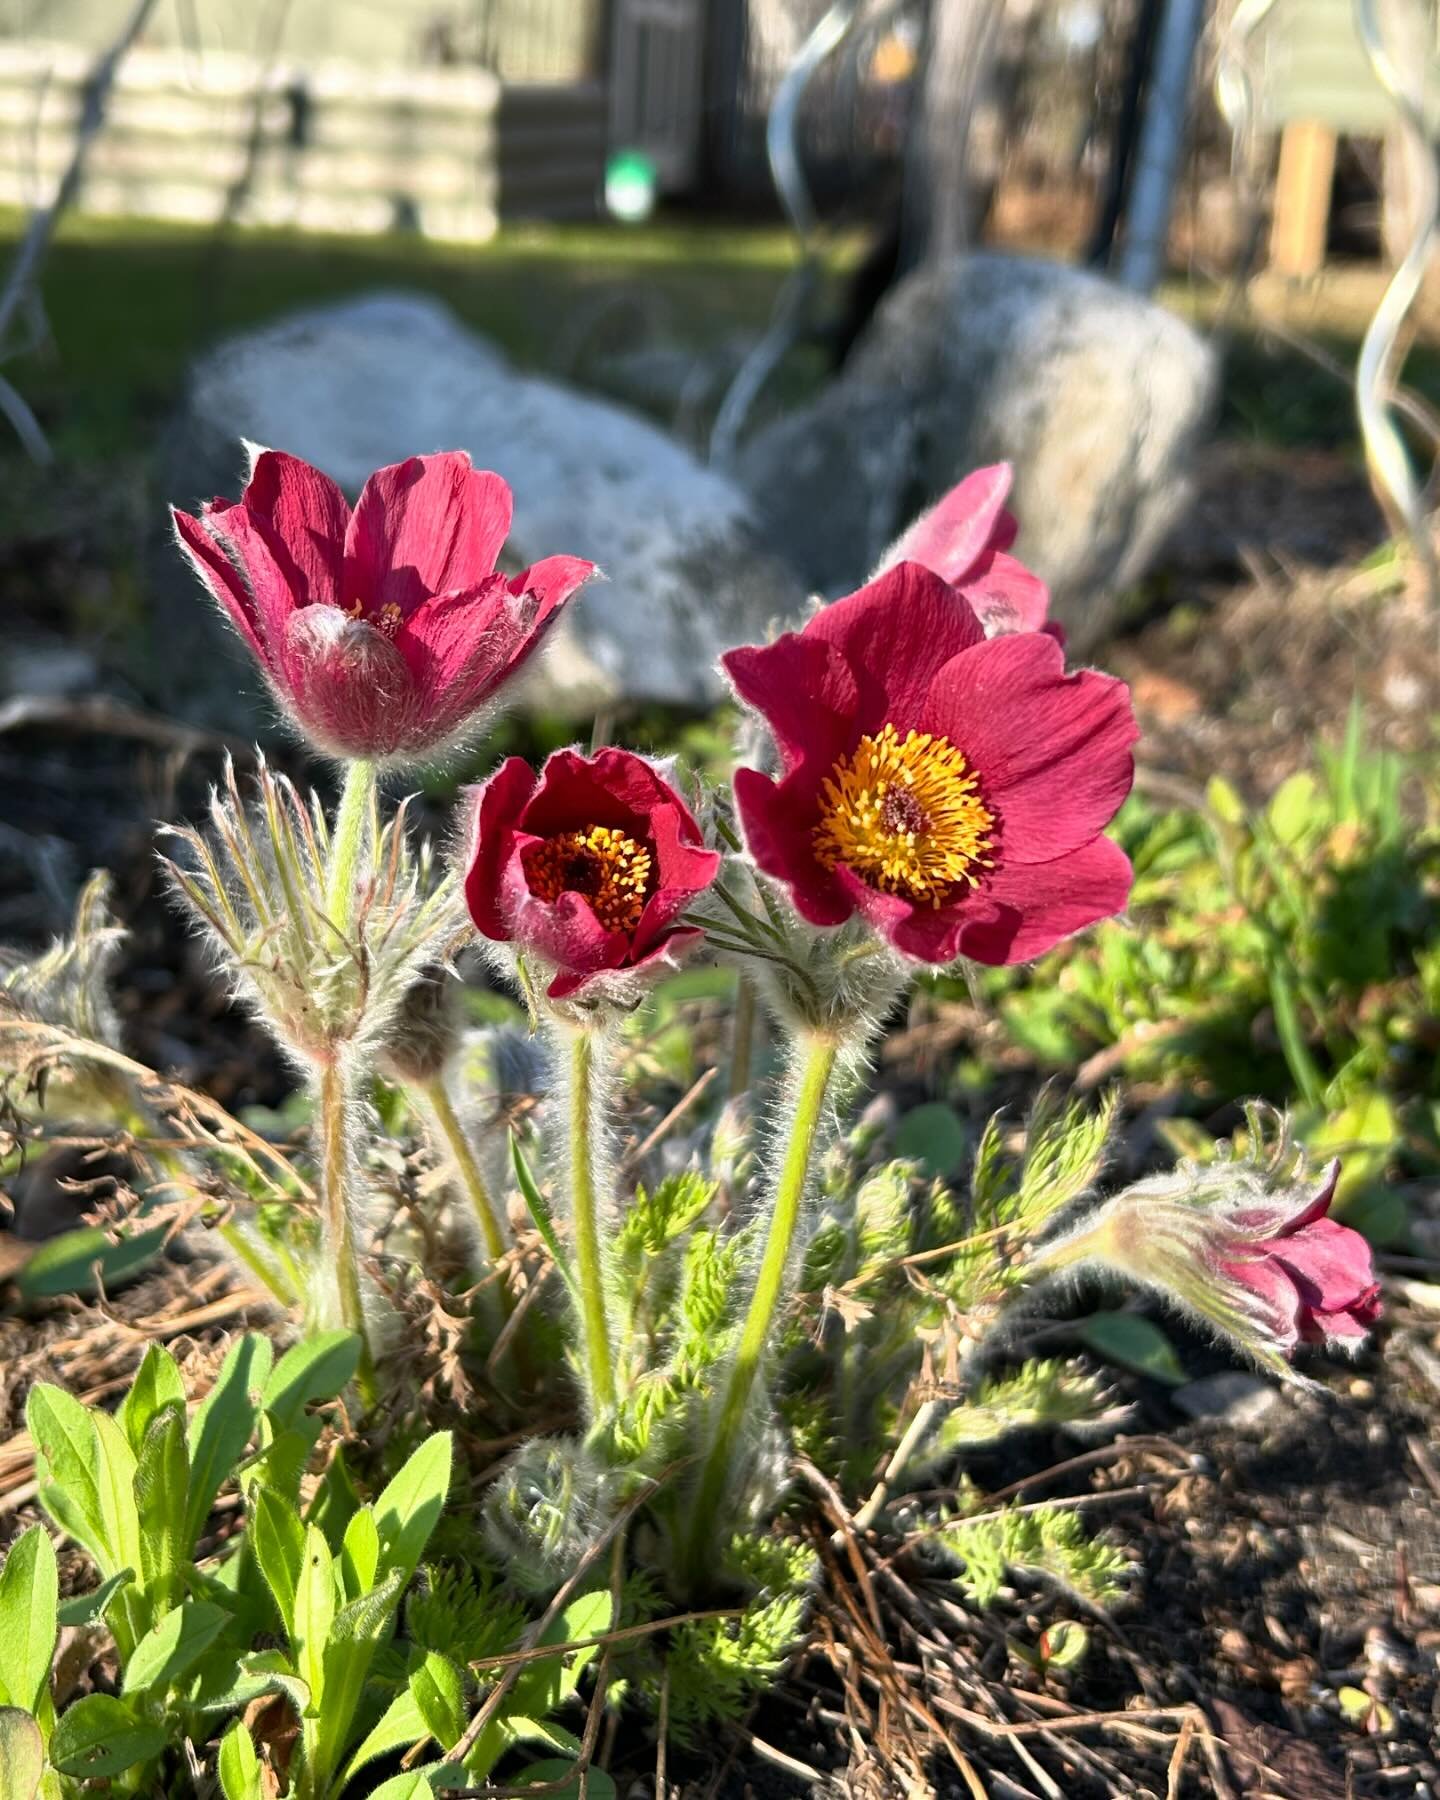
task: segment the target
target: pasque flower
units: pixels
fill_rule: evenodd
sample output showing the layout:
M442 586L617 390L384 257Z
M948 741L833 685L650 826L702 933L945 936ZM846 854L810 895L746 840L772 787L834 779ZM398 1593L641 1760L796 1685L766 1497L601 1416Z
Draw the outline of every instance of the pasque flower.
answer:
M1021 630L991 638L963 594L931 570L906 560L768 646L732 650L722 661L740 698L765 717L783 763L778 782L751 768L737 771L735 793L748 848L759 870L785 884L800 915L816 927L838 926L858 913L902 955L936 965L964 957L994 965L1035 958L1067 935L1124 908L1132 880L1128 859L1103 833L1131 786L1136 728L1126 685L1093 670L1066 675L1061 647L1049 634Z
M1230 1236L1218 1246L1218 1261L1225 1274L1255 1295L1271 1321L1276 1341L1288 1352L1302 1342L1342 1342L1362 1339L1380 1315L1380 1293L1367 1240L1358 1232L1329 1217L1340 1169L1339 1160L1331 1162L1317 1191L1309 1197L1303 1189L1283 1189L1267 1199L1236 1207L1224 1220Z
M912 523L881 559L877 576L904 561L918 562L945 580L970 603L989 637L1011 632L1045 630L1063 640L1061 627L1047 623L1049 592L1045 582L1009 552L1018 534L1017 522L1004 506L1013 480L1010 464L1002 463L973 471Z
M539 776L522 758L509 758L486 783L470 791L470 825L465 878L466 899L476 928L489 940L507 944L546 971L550 998L622 996L638 987L640 972L675 959L702 935L676 921L714 879L721 859L704 846L699 826L683 799L648 760L627 751L607 748L590 758L568 749L552 753Z
M339 487L319 470L284 452L263 451L240 501L212 500L195 516L173 511L179 545L255 656L281 706L318 747L341 756L380 761L403 760L436 752L463 730L534 651L564 604L593 572L593 564L570 556L552 556L508 578L494 567L511 525L511 490L499 475L474 469L463 451L415 457L373 473L352 511Z

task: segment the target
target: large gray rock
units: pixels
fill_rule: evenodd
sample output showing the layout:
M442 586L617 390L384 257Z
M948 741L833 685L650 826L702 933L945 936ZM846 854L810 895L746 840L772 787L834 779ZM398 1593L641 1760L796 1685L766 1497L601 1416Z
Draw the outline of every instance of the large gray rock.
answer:
M525 683L529 702L580 720L602 707L633 701L704 706L722 692L714 662L724 648L762 635L770 621L799 611L805 596L790 570L763 550L747 493L654 426L618 406L513 368L437 301L411 294L380 294L301 313L223 343L200 360L162 461L168 496L183 506L202 496L238 493L243 470L242 438L295 453L327 471L353 496L372 469L418 452L460 447L505 476L515 493L514 523L505 561L516 568L558 551L592 558L607 575L571 606ZM236 663L216 664L219 623L211 624L177 555L156 599L165 682L219 722L253 724L254 713L235 715Z
M1141 574L1186 499L1189 462L1211 416L1218 374L1213 353L1184 322L1155 304L1080 270L1042 261L981 252L917 273L900 284L882 305L837 382L812 403L758 433L742 452L738 471L773 539L812 587L831 595L862 581L908 520L972 468L1007 459L1016 469L1012 507L1022 525L1017 552L1052 584L1055 611L1082 652L1105 634L1124 588Z

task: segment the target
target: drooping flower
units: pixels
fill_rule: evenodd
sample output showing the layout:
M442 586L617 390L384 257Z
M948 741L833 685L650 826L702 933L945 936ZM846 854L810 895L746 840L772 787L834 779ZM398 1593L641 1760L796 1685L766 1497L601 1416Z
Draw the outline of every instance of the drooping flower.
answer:
M1318 1192L1308 1197L1302 1189L1282 1190L1265 1201L1238 1207L1225 1220L1233 1236L1221 1247L1220 1264L1225 1273L1255 1295L1272 1317L1277 1341L1287 1352L1301 1342L1339 1343L1363 1339L1380 1315L1380 1291L1375 1278L1370 1244L1360 1233L1328 1216L1341 1168L1337 1159L1328 1166Z
M1005 462L972 472L914 521L884 555L872 580L904 561L918 562L945 580L970 603L989 637L1016 631L1047 631L1064 641L1062 628L1047 622L1049 592L1045 583L1010 552L1019 528L1004 504L1012 483L1012 468Z
M396 762L436 753L468 727L535 650L564 604L594 571L592 563L568 556L552 556L508 578L494 567L511 525L511 491L500 475L474 469L463 451L417 457L380 469L368 479L353 512L338 486L319 470L284 452L263 451L239 502L211 500L196 517L171 509L181 549L258 661L279 704L319 749L343 756Z
M1341 1165L1333 1160L1315 1185L1298 1172L1278 1174L1277 1166L1222 1158L1208 1165L1181 1164L1176 1170L1139 1179L1092 1211L1071 1231L1041 1247L1033 1269L1057 1272L1088 1264L1102 1266L1160 1294L1225 1335L1256 1359L1278 1369L1305 1342L1355 1349L1381 1313L1369 1242L1358 1232L1329 1217Z
M1131 787L1136 726L1125 684L1092 670L1066 676L1061 646L1047 634L1021 631L988 639L973 608L941 577L914 562L903 562L770 645L732 650L722 660L739 697L762 714L776 741L783 769L778 782L751 768L737 771L734 788L748 849L760 870L785 884L800 915L816 927L838 926L858 913L903 956L941 965L961 956L994 965L1034 959L1066 936L1124 908L1131 884L1130 862L1103 832Z
M481 786L471 789L465 891L472 919L483 937L510 945L546 974L550 999L625 998L641 989L643 972L676 960L703 934L676 921L714 879L721 859L705 847L699 826L683 799L650 762L628 751L607 748L590 758L568 749L551 754L539 775L521 758L510 758Z

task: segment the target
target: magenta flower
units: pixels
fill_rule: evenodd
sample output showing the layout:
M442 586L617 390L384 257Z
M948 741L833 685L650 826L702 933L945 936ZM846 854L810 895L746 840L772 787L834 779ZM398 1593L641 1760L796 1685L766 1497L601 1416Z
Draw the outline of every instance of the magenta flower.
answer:
M1247 1205L1230 1214L1227 1223L1235 1235L1222 1248L1220 1265L1225 1274L1255 1295L1265 1308L1278 1345L1288 1353L1301 1342L1352 1343L1363 1338L1381 1314L1380 1291L1375 1278L1370 1245L1360 1233L1328 1217L1341 1167L1337 1159L1328 1166L1318 1193L1307 1200L1300 1189L1283 1190L1274 1196L1274 1205Z
M677 921L719 873L720 857L705 847L699 826L680 795L647 760L628 751L608 748L588 758L568 749L551 754L539 775L520 757L509 758L483 785L470 789L470 832L465 864L465 894L474 925L490 941L512 944L544 972L550 999L608 999L632 1004L648 981L698 943L703 933Z
M353 511L334 481L288 453L264 451L239 502L214 499L196 517L171 509L181 548L260 664L277 702L319 749L344 757L394 761L434 755L464 731L533 653L565 603L594 571L592 563L568 556L549 557L509 579L494 568L510 528L512 504L509 485L497 474L475 470L463 451L418 457L380 469L368 479Z
M887 552L876 571L877 576L904 561L918 562L945 580L969 602L989 637L1020 631L1047 631L1064 642L1063 628L1046 622L1050 595L1044 582L1009 552L1019 527L1004 505L1012 483L1011 465L1002 463L974 471L917 518Z

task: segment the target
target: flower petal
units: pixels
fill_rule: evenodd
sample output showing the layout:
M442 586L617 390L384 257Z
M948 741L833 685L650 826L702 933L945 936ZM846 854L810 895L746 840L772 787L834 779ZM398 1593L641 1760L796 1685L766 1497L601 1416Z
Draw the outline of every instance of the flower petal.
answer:
M1354 1305L1372 1292L1375 1282L1371 1251L1368 1242L1360 1233L1329 1218L1317 1219L1299 1231L1279 1238L1268 1246L1270 1254L1280 1263L1295 1282L1305 1302L1316 1312L1340 1312Z
M654 806L649 816L649 834L654 856L654 886L633 936L634 962L638 963L672 923L718 876L721 856L703 846L698 826L687 809L671 801Z
M511 756L484 783L467 789L468 831L465 858L465 896L471 917L482 934L494 941L507 942L512 934L503 903L502 873L515 848L515 840L526 805L538 785L535 773L523 757Z
M205 530L238 569L250 592L256 625L271 663L279 660L289 619L302 602L299 576L289 554L266 520L241 504L217 500L202 507L201 522Z
M1003 510L1012 482L1012 469L1007 462L976 470L961 481L910 525L882 558L877 575L904 561L918 562L953 585L960 585L987 553L1009 546L1016 534L1015 521Z
M171 516L180 548L207 589L263 666L269 668L269 658L260 634L260 624L250 592L231 560L197 519L172 507Z
M791 771L807 759L820 777L851 747L855 733L851 726L859 704L858 685L839 647L808 631L785 633L768 646L736 648L720 658L740 700L763 715L775 740L784 767Z
M956 953L987 965L1006 965L1035 959L1073 933L1124 910L1134 877L1128 857L1111 839L1098 837L1069 854L1039 866L1002 863L977 891L955 904L965 917Z
M258 458L241 502L250 514L263 521L288 554L299 603L327 602L344 606L346 599L341 590L344 545L351 511L340 487L321 471L291 454L266 450Z
M989 637L1016 631L1038 631L1045 627L1050 597L1047 585L1021 562L1007 554L996 554L983 574L955 585L975 610Z
M280 655L282 684L306 733L322 748L339 755L372 758L389 756L405 744L414 727L417 693L410 669L391 641L364 621L349 619L337 606L317 605L298 608L288 620Z
M813 792L790 781L778 784L756 771L743 768L736 772L733 787L746 846L759 869L787 886L794 907L809 923L823 927L841 924L852 915L855 906L833 874L821 866L814 856L813 841L816 818Z
M979 777L981 795L999 818L1002 866L1050 863L1092 840L1112 819L1134 781L1131 747L1138 736L1128 689L1122 681L1090 670L1066 676L1062 648L1045 633L1022 632L990 639L948 662L936 677L922 715L923 728L946 736L961 749Z
M360 599L373 612L394 603L407 615L430 595L471 587L490 574L511 527L512 499L508 484L497 474L473 469L464 451L417 457L380 469L368 479L350 521L345 547L344 570L346 600Z

